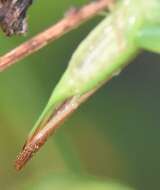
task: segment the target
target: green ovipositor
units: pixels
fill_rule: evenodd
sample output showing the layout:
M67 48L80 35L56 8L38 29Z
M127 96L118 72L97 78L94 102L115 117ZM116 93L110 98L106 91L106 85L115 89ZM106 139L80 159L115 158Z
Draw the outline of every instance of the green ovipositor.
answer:
M49 101L42 114L36 123L29 135L23 150L17 160L16 164L18 170L22 167L32 155L35 152L42 146L49 136L54 130L53 126L62 121L61 116L65 111L67 114L69 108L73 106L73 110L81 97L93 90L99 88L103 83L119 73L124 66L126 66L129 60L136 55L139 50L144 49L159 53L160 53L160 0L120 0L115 6L109 15L85 38L74 53L66 70L59 82L54 89ZM48 124L52 121L52 125Z

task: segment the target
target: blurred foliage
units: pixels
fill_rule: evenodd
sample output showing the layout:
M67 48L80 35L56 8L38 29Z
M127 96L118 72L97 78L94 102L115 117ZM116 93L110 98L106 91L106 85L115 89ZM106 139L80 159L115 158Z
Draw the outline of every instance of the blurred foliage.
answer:
M107 183L101 180L102 181L97 181L97 179L92 177L93 178L86 176L85 178L83 177L71 175L67 174L69 175L57 176L59 175L52 175L52 177L48 177L42 180L42 182L39 182L40 179L38 179L38 183L34 183L36 184L31 183L27 188L29 187L30 190L44 190L42 189L52 190L54 186L54 189L72 190L86 190L90 189L95 190L132 190L129 188L124 186L119 183L114 183L110 181L108 182ZM23 188L25 189L24 185Z
M0 74L0 127L1 131L0 136L0 185L1 189L17 189L23 184L25 189L53 189L70 189L76 186L74 189L102 189L115 190L126 189L106 183L102 183L92 180L88 182L80 179L74 179L69 176L65 178L64 174L68 172L86 176L88 174L97 177L106 181L110 179L126 184L137 189L159 189L160 165L159 166L160 154L159 148L160 144L159 133L160 135L159 119L160 103L159 99L160 95L159 85L160 75L159 55L155 55L146 53L142 54L117 77L104 87L93 97L78 110L56 133L22 172L18 174L13 167L13 162L23 143L25 138L42 110L48 99L53 88L64 71L73 51L81 41L102 17L98 16L79 28L66 35L52 44L29 57ZM47 0L43 1L36 1L30 10L28 18L29 24L29 31L26 37L14 37L11 39L6 37L1 32L0 42L1 46L0 51L1 55L54 23L63 16L66 10L73 5L78 6L87 2L84 0L76 0L54 1Z

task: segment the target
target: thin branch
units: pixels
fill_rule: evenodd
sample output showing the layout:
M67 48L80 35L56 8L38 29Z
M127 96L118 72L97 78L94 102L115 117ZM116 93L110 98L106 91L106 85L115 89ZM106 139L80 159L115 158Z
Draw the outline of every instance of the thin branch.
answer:
M71 10L64 18L54 25L52 26L48 29L37 35L26 42L22 44L18 47L12 50L8 53L1 57L0 58L0 71L2 71L14 64L18 61L33 53L37 51L48 44L49 43L61 37L61 36L77 27L82 23L86 21L94 16L101 11L108 7L112 4L113 0L99 0L92 2L78 10Z

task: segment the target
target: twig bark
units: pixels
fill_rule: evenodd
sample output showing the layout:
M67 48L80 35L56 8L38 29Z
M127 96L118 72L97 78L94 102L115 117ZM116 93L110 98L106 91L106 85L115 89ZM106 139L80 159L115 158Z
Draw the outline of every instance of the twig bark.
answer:
M110 6L112 4L113 0L98 0L93 2L92 2L78 10L75 9L70 11L64 18L54 25L52 26L48 29L39 34L22 44L18 47L5 54L4 56L0 57L0 71L2 71L14 64L18 61L33 53L37 51L48 44L49 43L61 37L61 36L77 27L82 23L86 21L94 16L99 12Z

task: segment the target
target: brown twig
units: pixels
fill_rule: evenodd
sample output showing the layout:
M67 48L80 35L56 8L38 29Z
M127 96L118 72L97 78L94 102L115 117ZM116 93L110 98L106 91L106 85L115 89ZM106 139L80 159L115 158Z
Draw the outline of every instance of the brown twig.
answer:
M56 24L52 26L48 29L37 35L26 42L22 44L18 47L12 50L8 53L1 57L0 58L0 71L4 70L18 61L33 53L41 48L45 46L49 43L55 40L63 35L68 32L79 26L79 25L85 21L86 21L91 18L99 12L103 10L107 7L110 6L113 0L98 0L91 3L87 5L78 10L75 10L75 9L71 11L61 20Z

